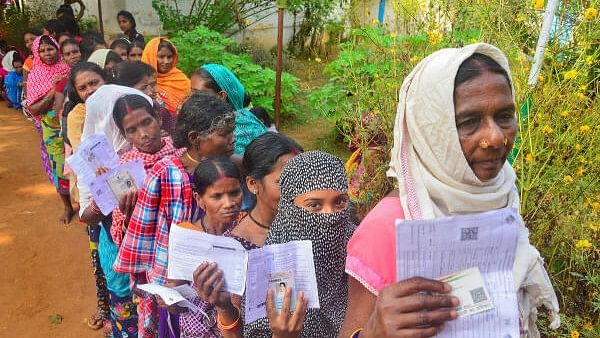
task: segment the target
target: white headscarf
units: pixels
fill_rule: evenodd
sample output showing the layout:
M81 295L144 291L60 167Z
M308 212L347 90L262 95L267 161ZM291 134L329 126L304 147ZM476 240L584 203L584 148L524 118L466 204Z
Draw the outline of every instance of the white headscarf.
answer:
M11 72L15 70L12 64L16 51L12 50L8 52L7 52L2 59L2 68L4 68L7 72Z
M468 164L461 147L455 122L454 99L454 87L455 77L461 64L475 53L487 55L498 63L511 78L507 57L497 48L489 44L479 43L456 49L443 49L432 54L420 62L405 79L400 90L399 101L394 129L394 143L388 175L397 179L402 207L406 219L428 219L453 215L476 213L503 208L519 208L520 203L516 183L516 173L507 161L496 177L488 181L479 180ZM513 273L518 292L522 337L540 337L536 325L537 307L544 305L550 310L552 319L551 327L555 328L560 325L558 301L543 265L543 261L539 253L529 242L527 230L524 225L520 231Z

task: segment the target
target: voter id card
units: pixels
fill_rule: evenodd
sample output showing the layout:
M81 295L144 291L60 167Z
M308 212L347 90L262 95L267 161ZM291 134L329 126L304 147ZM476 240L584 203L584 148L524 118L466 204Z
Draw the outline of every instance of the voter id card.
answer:
M440 281L447 283L452 287L451 295L452 295L458 298L460 302L458 309L457 309L459 317L472 315L489 310L494 308L492 301L486 288L482 277L478 267L471 268L439 278Z

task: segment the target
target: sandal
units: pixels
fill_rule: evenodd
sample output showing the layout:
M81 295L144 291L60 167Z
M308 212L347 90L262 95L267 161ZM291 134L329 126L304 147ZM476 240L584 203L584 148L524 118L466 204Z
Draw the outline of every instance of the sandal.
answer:
M104 327L104 320L102 319L98 313L95 313L86 319L86 323L88 327L94 330L98 330Z

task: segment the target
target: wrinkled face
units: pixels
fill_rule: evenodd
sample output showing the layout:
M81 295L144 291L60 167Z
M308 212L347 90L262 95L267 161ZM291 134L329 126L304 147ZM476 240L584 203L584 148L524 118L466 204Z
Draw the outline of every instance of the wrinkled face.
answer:
M174 54L167 48L162 48L158 50L157 61L157 71L160 73L166 73L170 71L173 67L174 65Z
M155 74L151 76L144 76L141 81L134 85L133 88L137 89L141 91L147 95L152 98L155 98L157 93L157 83L156 74Z
M70 44L66 44L62 50L62 53L65 64L69 65L71 68L81 60L81 55L80 48L78 45Z
M132 29L132 24L126 17L122 16L118 16L118 23L120 28L123 33L127 32Z
M202 196L195 194L198 205L205 211L206 215L214 222L218 224L227 224L233 222L237 217L239 213L242 199L242 192L239 180L235 178L225 177L220 179L207 188L205 192Z
M86 70L78 73L75 77L74 85L75 89L84 103L88 97L92 95L97 89L105 83L104 79L100 75L95 72Z
M23 63L19 61L16 61L12 63L14 69L17 74L22 74L23 70Z
M221 155L231 156L234 152L235 137L233 134L233 132L235 125L230 125L214 131L210 134L200 139L199 151L203 156L208 157L216 156Z
M467 161L474 173L482 182L495 178L502 168L513 146L517 131L517 125L515 113L515 106L510 86L506 78L500 74L484 71L481 75L457 86L454 92L455 121L462 150Z
M141 61L142 56L143 52L143 49L139 47L132 47L128 55L128 60L131 61Z
M27 34L24 34L24 40L26 48L27 48L30 52L34 41L37 36L33 34L29 33L25 33Z
M153 154L157 153L162 148L161 135L161 128L160 121L155 117L148 113L145 108L139 108L133 110L125 115L122 121L123 132L124 136L129 143L134 145L139 150L144 153Z
M39 52L42 62L48 65L51 65L56 63L58 59L58 51L56 47L54 45L41 43L39 46Z
M280 197L280 178L284 165L296 155L291 154L286 154L279 157L279 158L273 167L272 172L267 175L260 180L256 181L248 177L247 182L250 189L255 193L257 200L257 204L261 203L267 205L275 214L277 210Z
M127 61L128 59L128 54L126 49L120 46L118 46L113 49L112 49L116 54L120 56L123 61Z
M343 211L348 207L349 199L348 195L349 194L334 190L317 190L313 191L307 192L298 196L294 199L294 204L308 211L318 213L335 213Z

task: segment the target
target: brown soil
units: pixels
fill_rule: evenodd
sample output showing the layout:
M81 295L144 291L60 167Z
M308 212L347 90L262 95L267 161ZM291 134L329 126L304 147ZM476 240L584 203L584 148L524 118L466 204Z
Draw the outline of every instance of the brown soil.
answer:
M85 228L76 218L67 226L58 223L58 219L62 211L60 199L44 174L39 157L39 139L32 124L25 119L21 113L13 109L7 109L4 102L0 102L0 178L0 276L0 337L101 337L101 332L89 330L83 320L95 311L95 289ZM48 317L59 314L63 319L61 324L52 324Z

